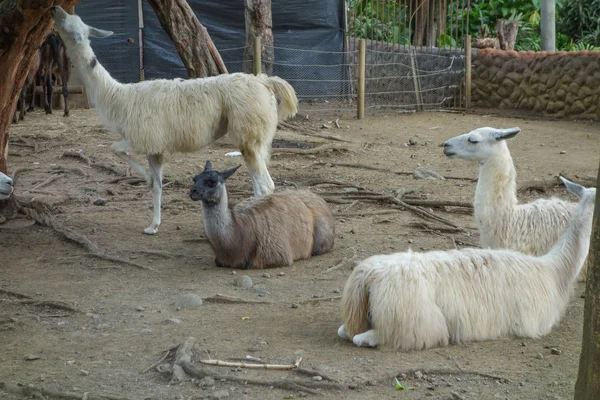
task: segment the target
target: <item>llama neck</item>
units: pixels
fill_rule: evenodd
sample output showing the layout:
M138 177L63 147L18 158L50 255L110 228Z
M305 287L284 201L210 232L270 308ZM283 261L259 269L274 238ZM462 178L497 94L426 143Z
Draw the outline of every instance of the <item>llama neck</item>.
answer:
M482 163L480 167L474 202L474 210L477 221L486 221L495 224L489 217L504 218L501 211L513 208L517 206L518 202L516 195L516 172L511 155L504 141L501 145L504 149L493 154L489 159Z
M109 99L113 102L116 100L114 94L122 90L123 85L114 79L98 61L89 43L89 39L83 43L67 48L67 53L76 70L84 83L87 93L89 101L95 106Z
M582 200L586 203L580 203L573 213L566 229L557 242L547 254L545 257L552 261L559 276L557 277L561 283L569 287L578 275L588 254L590 243L590 238L592 229L593 211L593 201L588 200Z
M219 203L215 204L202 203L204 229L209 240L214 246L226 249L236 245L236 237L235 220L231 210L228 205L228 198L226 190Z

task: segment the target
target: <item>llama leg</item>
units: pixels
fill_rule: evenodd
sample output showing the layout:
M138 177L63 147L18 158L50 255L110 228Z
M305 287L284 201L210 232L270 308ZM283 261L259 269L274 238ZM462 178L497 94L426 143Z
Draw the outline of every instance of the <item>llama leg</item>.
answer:
M163 154L152 154L147 156L152 180L153 200L154 209L153 220L151 226L143 230L143 234L153 235L157 233L161 220L161 210L162 188L162 174Z
M20 109L19 120L24 120L25 112L25 103L26 91L27 87L26 86L21 89L19 97Z
M378 345L377 336L376 330L372 329L364 333L355 335L352 340L354 344L360 347L375 347Z
M147 171L128 154L132 150L131 147L127 141L122 141L113 143L112 149L117 156L125 161L146 180L147 184L152 187L153 182L150 176Z
M269 194L274 191L274 184L266 166L266 161L264 157L264 149L260 148L257 149L249 146L242 146L241 151L247 165L253 185L254 196L260 196Z
M31 101L26 111L28 112L32 112L34 110L35 96L36 89L37 83L37 78L34 78L33 81L30 86L31 88Z
M52 81L51 74L48 74L46 78L46 87L47 93L46 91L45 108L46 114L52 114L52 102L53 86Z
M345 325L341 325L339 329L338 330L338 334L341 338L346 339L350 339L350 338L346 330Z
M64 115L65 117L69 116L68 99L68 83L69 77L68 60L63 53L62 63L60 67L61 71L61 83L63 96L64 106Z

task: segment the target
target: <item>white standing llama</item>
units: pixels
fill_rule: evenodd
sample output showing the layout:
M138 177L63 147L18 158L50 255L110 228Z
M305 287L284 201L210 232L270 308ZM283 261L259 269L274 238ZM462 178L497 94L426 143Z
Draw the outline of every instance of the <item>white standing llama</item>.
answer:
M498 129L489 127L483 127L447 140L443 146L444 154L450 158L458 158L478 162L480 166L474 201L474 216L480 236L481 247L496 249L509 249L537 256L545 254L554 244L567 225L571 214L576 207L576 203L565 201L558 198L540 199L524 204L519 204L516 193L516 170L506 140L514 137L520 132L519 128ZM585 280L587 265L585 263L580 275L580 280Z
M108 129L121 136L125 140L113 144L113 150L147 180L153 189L154 203L154 214L152 224L143 231L147 234L156 234L160 223L163 154L175 152L195 152L228 133L232 141L240 150L248 167L256 196L272 193L275 186L267 169L271 144L278 121L296 115L298 102L294 89L282 78L238 73L200 79L150 80L132 84L122 84L112 78L98 61L90 45L89 37L107 37L113 33L86 25L78 16L68 14L61 8L56 6L51 10L55 25L65 43L68 55L82 79L91 102ZM150 174L129 156L130 151L146 155L150 168ZM276 96L280 98L281 102L278 109Z
M510 250L468 249L419 253L410 252L374 256L365 260L354 269L346 284L342 299L344 324L337 330L340 337L351 338L357 346L389 346L395 349L415 350L456 343L497 339L511 335L534 338L547 334L559 321L567 305L574 283L588 253L596 189L587 189L563 179L568 190L581 198L573 213L567 229L545 256L533 256Z
M14 188L13 187L13 180L8 176L0 172L0 200L3 200L8 199L13 192Z

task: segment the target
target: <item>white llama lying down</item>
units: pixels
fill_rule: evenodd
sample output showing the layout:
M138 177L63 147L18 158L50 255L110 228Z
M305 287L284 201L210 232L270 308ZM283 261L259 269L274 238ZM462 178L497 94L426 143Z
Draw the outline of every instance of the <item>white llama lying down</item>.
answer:
M506 140L514 137L520 132L520 128L499 129L483 127L450 139L444 143L444 154L451 158L458 158L479 162L480 166L474 201L474 211L475 219L480 235L480 243L482 247L496 249L509 249L537 256L546 254L566 227L571 214L576 207L576 203L565 201L554 197L549 199L540 199L524 204L519 204L516 193L516 171ZM580 275L580 280L585 280L587 266L585 262Z
M0 200L4 200L9 198L13 191L14 190L13 185L13 180L9 177L1 172L0 173Z
M131 84L122 84L113 79L98 61L91 48L88 37L106 37L113 33L88 26L77 16L68 14L56 5L52 10L52 16L66 47L69 58L79 72L87 91L90 102L95 106L100 118L107 128L121 136L124 140L113 145L114 152L145 178L153 189L154 213L152 225L143 231L147 234L156 234L160 223L163 153L197 151L228 133L233 143L241 152L249 169L255 196L273 193L274 185L267 169L271 144L278 122L296 114L298 101L294 89L285 81L277 77L236 73L201 79L175 80L158 79ZM147 155L151 175L128 155L130 151ZM276 95L281 101L278 111Z
M567 229L546 255L537 257L509 250L469 249L420 253L409 252L374 256L360 263L353 271L346 284L342 299L344 324L337 330L340 336L352 339L357 346L389 346L395 349L414 350L457 343L495 339L511 335L534 338L547 334L559 321L566 307L573 285L587 255L589 247L596 188L587 189L563 179L568 190L581 198L573 213Z
M215 263L220 267L243 268L271 268L291 265L295 260L304 259L328 252L333 248L335 235L335 221L328 205L321 197L309 191L286 191L244 201L230 209L225 182L240 166L221 172L212 169L211 162L207 161L204 171L194 177L194 184L190 190L190 198L195 201L202 200L202 206L204 230L216 254Z

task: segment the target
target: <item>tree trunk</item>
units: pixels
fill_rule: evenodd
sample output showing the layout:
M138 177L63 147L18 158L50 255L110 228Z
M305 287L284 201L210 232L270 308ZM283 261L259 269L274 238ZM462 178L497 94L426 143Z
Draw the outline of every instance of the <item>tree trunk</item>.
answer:
M516 40L518 31L518 21L498 19L496 23L496 33L499 40L501 50L514 50Z
M428 21L429 19L429 4L430 0L416 0L413 5L414 20L412 24L414 33L413 40L413 46L425 46L427 45L426 41Z
M173 42L187 70L189 78L197 78L217 75L228 72L206 28L200 23L186 0L148 0L156 14L163 28Z
M262 72L268 75L272 75L273 71L274 51L273 45L274 39L272 29L272 23L271 0L245 0L246 45L243 60L243 69L245 73L253 73L253 53L254 37L261 37L261 66Z
M584 327L578 377L575 389L575 400L597 400L600 393L600 194L596 198L590 247L588 258L588 267L584 313ZM596 187L600 189L600 167Z
M0 4L0 25L2 29L0 36L0 94L0 172L7 173L7 160L9 132L13 114L16 108L17 99L35 53L40 47L51 27L51 21L50 8L54 5L59 5L66 9L74 5L78 0L2 0Z

